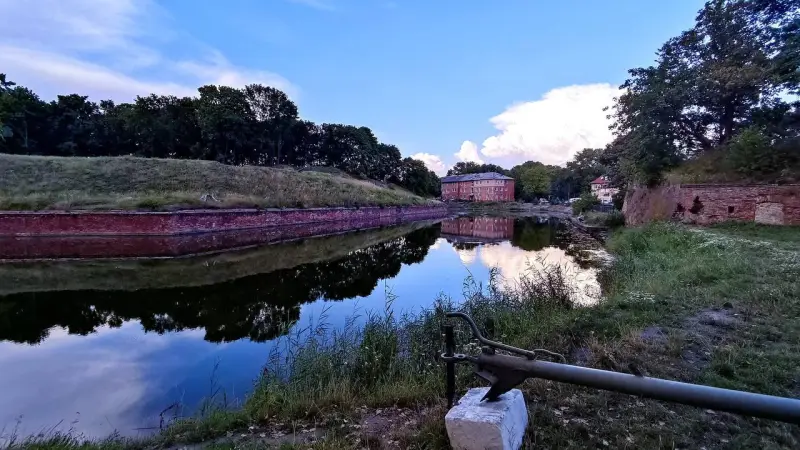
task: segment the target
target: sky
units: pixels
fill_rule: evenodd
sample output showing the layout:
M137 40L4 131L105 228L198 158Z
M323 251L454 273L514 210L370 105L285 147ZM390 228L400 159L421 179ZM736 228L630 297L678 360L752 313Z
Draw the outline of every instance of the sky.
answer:
M490 162L507 167L529 160L562 165L582 148L603 146L612 139L603 107L610 106L630 68L653 64L657 48L669 38L691 27L702 0L614 0L610 1L574 0L553 1L537 0L230 0L226 2L183 0L0 0L0 72L49 101L59 94L80 93L94 100L109 99L121 102L152 93L194 96L202 84L222 84L239 87L253 82L282 88L297 104L302 118L317 122L340 123L370 127L381 141L399 146L404 156L415 156L440 175L458 161Z

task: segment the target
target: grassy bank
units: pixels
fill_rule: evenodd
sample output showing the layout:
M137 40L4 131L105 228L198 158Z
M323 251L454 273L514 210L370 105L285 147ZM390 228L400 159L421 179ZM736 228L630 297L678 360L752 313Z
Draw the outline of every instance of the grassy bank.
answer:
M653 376L786 396L799 396L800 355L800 229L735 224L703 230L665 223L615 232L608 244L616 260L603 276L608 299L594 307L573 308L573 296L556 267L529 275L513 290L465 282L464 303L458 306L441 297L434 308L415 317L397 317L391 313L391 294L384 314L368 319L366 328L351 326L337 333L300 332L283 340L284 353L272 355L251 397L236 411L208 408L203 418L178 422L152 441L107 441L103 446L152 447L213 439L214 448L263 447L271 436L282 433L302 434L301 429L325 430L315 448L373 448L390 442L404 448L446 448L443 420L443 369L435 359L442 346L439 331L444 311L458 308L470 314L480 323L493 318L496 339L523 348L546 348L565 355L569 363L624 372L635 370ZM549 448L797 448L800 443L799 427L540 380L528 380L521 387L527 397L531 423L526 438L526 446ZM457 375L460 392L477 383L464 366ZM459 328L456 336L463 352L476 353L465 329ZM375 431L376 418L393 419L392 426ZM42 440L40 448L57 448L51 441ZM75 448L77 440L59 448Z
M94 158L21 156L0 154L0 210L85 209L163 209L186 208L359 206L424 204L429 202L398 187L381 185L344 176L313 171L299 171L289 168L272 168L252 166L231 166L209 161L124 157L98 157Z

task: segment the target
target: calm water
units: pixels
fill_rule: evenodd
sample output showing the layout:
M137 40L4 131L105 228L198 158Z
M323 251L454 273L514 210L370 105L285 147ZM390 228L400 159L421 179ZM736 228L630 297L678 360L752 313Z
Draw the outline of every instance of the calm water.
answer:
M496 266L506 283L511 283L530 266L558 263L572 272L576 284L590 299L598 294L596 270L582 261L556 220L479 217L451 219L300 241L208 256L156 261L104 261L0 265L0 427L27 435L60 424L59 429L72 429L90 436L104 436L116 430L129 436L147 432L139 429L158 426L160 413L174 403L188 413L204 398L220 388L231 398L242 398L252 386L283 328L277 325L284 319L296 320L299 328L318 321L324 309L330 326L339 327L356 312L382 311L389 291L395 296L394 311L413 311L429 306L439 293L459 299L466 275L486 283L491 268Z

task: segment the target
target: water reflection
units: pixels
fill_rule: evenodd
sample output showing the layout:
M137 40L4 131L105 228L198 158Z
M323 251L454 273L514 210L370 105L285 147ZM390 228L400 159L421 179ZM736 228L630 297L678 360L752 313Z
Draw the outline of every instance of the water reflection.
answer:
M382 310L388 289L396 295L395 310L411 311L428 306L440 292L459 299L464 278L470 274L479 282L486 282L490 267L497 267L507 283L515 281L529 266L543 260L569 267L582 289L596 286L595 271L556 220L538 218L462 217L438 223L429 222L261 247L209 256L154 261L128 260L0 265L0 386L0 429L13 427L16 419L24 414L21 432L34 432L63 420L66 428L77 418L76 429L91 436L105 435L117 429L124 434L136 434L135 428L157 425L159 412L176 401L190 408L209 394L209 379L213 372L217 383L232 398L241 398L258 375L277 337L288 330L279 324L289 321L302 328L325 311L332 327L340 326L356 310Z
M421 262L440 233L437 226L410 232L404 236L350 252L347 256L330 261L306 264L210 285L127 291L99 290L57 291L14 294L0 298L0 339L32 344L38 343L46 338L53 327L64 327L70 334L85 335L92 333L102 326L117 327L128 321L138 321L145 332L165 333L190 329L204 329L206 341L227 342L245 338L258 342L273 339L287 329L281 324L296 321L300 313L299 305L319 300L340 300L370 295L380 280L398 275L402 265Z

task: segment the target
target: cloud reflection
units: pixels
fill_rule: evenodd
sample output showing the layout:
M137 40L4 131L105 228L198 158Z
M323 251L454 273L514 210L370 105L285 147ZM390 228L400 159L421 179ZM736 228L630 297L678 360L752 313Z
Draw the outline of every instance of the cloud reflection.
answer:
M527 271L543 271L546 267L555 265L560 266L577 293L577 302L582 305L587 305L595 303L599 300L601 293L600 286L597 280L598 272L597 268L581 268L565 250L557 247L546 247L536 251L527 251L514 246L507 241L499 244L483 245L477 248L468 250L455 250L463 263L470 264L477 259L487 268L497 267L506 286L513 287Z

